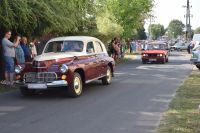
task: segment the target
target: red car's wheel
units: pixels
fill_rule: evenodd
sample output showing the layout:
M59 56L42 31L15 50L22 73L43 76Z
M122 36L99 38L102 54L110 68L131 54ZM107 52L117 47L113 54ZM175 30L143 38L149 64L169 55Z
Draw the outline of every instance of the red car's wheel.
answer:
M112 74L111 69L108 65L106 76L102 78L102 83L103 85L107 85L111 84L112 78Z
M76 72L75 71L74 76L72 84L68 86L67 91L67 95L70 97L75 97L73 98L80 96L82 93L83 86L82 79L79 73Z

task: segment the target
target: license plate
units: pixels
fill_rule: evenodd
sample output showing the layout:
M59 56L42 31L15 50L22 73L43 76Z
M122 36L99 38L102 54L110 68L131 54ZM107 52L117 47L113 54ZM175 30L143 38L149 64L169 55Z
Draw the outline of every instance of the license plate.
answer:
M31 89L47 89L47 85L45 84L28 84L28 88Z
M155 59L149 59L149 61L158 61Z

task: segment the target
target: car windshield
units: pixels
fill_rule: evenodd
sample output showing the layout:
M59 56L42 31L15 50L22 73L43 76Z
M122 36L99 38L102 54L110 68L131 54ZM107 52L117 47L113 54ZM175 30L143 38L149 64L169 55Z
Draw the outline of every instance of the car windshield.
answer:
M165 50L166 48L164 44L147 44L145 50Z
M45 51L45 53L54 52L82 52L83 50L83 42L81 41L55 41L48 43L46 48L45 49L44 53Z

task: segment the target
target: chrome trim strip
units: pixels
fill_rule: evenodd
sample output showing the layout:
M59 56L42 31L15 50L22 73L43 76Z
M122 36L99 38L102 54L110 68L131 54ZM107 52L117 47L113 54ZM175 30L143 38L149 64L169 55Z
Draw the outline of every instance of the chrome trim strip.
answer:
M85 81L85 83L89 83L93 81L97 80L106 76L108 75L102 75L104 76L100 76L100 77L89 80Z
M46 67L32 67L35 68L48 68Z

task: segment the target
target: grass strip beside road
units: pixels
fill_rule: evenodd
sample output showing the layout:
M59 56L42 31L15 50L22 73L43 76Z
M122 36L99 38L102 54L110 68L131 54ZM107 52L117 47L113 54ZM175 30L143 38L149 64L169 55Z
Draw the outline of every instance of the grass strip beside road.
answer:
M0 93L11 91L12 91L17 89L18 88L14 86L14 87L4 85L0 84Z
M118 60L117 58L116 64L120 64L125 63L130 61L130 59L128 58L119 58Z
M198 111L198 107L200 103L200 73L198 72L193 72L179 89L177 92L175 97L170 104L167 112L165 112L164 117L158 129L157 128L157 133L200 133L200 114Z

